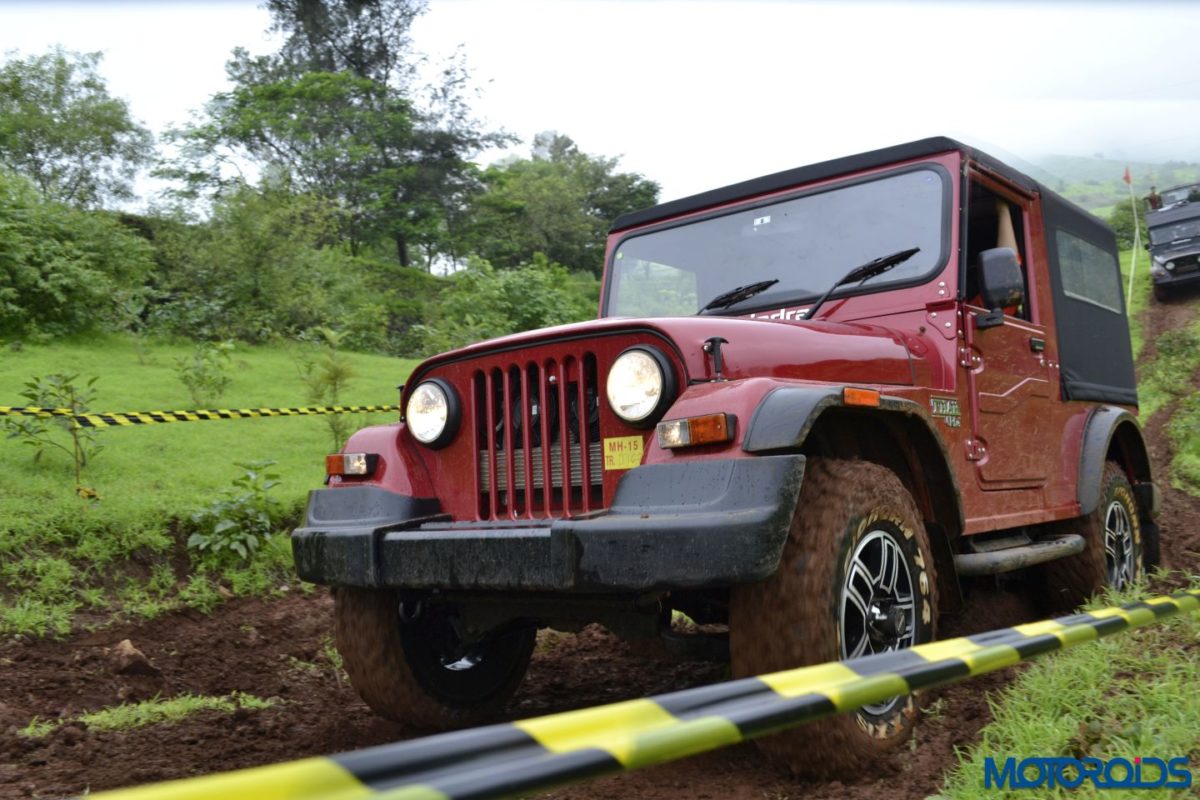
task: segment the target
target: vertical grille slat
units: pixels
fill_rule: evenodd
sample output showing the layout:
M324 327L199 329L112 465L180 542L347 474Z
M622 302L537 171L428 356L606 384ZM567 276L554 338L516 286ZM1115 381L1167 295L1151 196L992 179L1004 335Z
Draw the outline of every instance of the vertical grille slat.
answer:
M528 487L534 484L534 467L531 424L525 420L525 414L522 410L522 454L524 483L522 487L525 491L524 501L527 518L533 519L535 515L535 505ZM536 381L537 371L536 367L532 364L520 372L524 397L532 397L529 388L532 380Z
M486 480L484 476L485 470L481 468L474 470L473 480L477 514L481 518L486 516L482 503L484 497L493 494L485 488ZM482 408L485 389L482 373L477 371L472 375L472 389L471 396L474 409ZM480 446L485 440L485 434L481 427L481 422L479 413L467 415L471 425L471 440L477 454Z
M496 444L494 435L495 427L495 411L493 406L494 390L493 372L489 370L486 374L485 379L486 433L486 450L487 478L490 518L495 519L497 515L498 498Z
M509 500L508 506L509 516L515 518L517 514L516 501L516 479L514 466L513 427L513 409L512 376L511 371L502 372L503 393L503 422L502 426L505 462L506 489ZM520 407L520 394L517 398L518 408Z
M601 508L603 477L600 441L596 356L588 352L580 357L548 358L537 362L492 364L476 373L473 416L477 433L475 485L480 494L478 506L480 519L505 519L567 517Z
M587 399L587 389L586 384L588 375L589 357L585 357L579 364L579 374L576 383L576 403L578 426L578 434L581 454L586 453L590 454L590 439L588 430L590 419L590 411ZM587 487L591 485L591 469L590 458L580 458L581 487ZM581 491L582 509L585 514L591 512L590 491L586 490Z
M547 372L544 364L538 364L539 409L540 435L543 467L542 472L542 480L538 482L542 489L543 507L544 512L547 517L552 516L552 491L546 491L548 480L547 476L551 474L550 448L546 445L550 442L549 409L547 387Z
M557 370L558 382L556 388L558 410L561 474L555 481L555 485L563 487L563 510L569 515L571 511L571 439L568 428L569 408L568 400L569 396L568 368L571 360L567 359L560 362Z

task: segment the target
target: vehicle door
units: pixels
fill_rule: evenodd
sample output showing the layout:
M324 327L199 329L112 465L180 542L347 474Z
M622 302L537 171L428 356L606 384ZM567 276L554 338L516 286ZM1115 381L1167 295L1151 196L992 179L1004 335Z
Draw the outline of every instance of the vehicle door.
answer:
M1048 454L1058 452L1047 439L1053 435L1053 380L1046 328L1040 321L1037 279L1045 273L1044 266L1031 263L1034 252L1031 235L1031 197L989 175L970 174L966 230L967 274L960 367L967 373L970 436L966 444L966 459L974 464L977 483L984 490L1038 490L1045 485L1054 461ZM1014 249L1026 284L1021 304L999 309L986 309L977 291L979 253L998 246ZM1031 509L1040 501L1040 493L1023 492Z

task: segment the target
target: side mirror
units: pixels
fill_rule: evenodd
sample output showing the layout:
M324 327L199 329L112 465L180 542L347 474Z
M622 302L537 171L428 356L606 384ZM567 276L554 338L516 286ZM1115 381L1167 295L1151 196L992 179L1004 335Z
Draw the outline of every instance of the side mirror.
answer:
M986 307L990 310L1019 306L1024 302L1024 281L1015 251L1010 248L1002 247L982 251L979 255L979 270L980 294Z

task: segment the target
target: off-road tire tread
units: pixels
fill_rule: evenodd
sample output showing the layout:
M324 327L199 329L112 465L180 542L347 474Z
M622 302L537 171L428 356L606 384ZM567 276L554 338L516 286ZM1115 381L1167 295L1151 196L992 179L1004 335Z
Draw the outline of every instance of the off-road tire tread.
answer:
M468 709L449 708L427 693L414 676L405 657L399 627L398 596L393 591L338 587L333 590L335 605L335 639L346 671L354 688L371 709L385 718L421 727L441 729L471 725L488 720L507 702L523 678L532 648L532 636L522 662L513 669L506 684L485 703Z
M910 495L893 472L870 462L810 458L807 464L798 507L777 572L765 582L735 589L730 618L732 672L736 678L840 659L835 612L811 613L815 604L827 602L843 555L842 540L850 517L862 509L887 508L914 530L928 580L926 599L930 607L929 638L936 638L937 613L936 582L932 553L922 520ZM840 715L757 740L758 746L771 760L805 777L832 778L859 776L883 754L906 742L916 717L915 699L903 734L889 740L870 739L862 732L853 714ZM807 605L810 613L799 610Z
M1090 514L1061 523L1059 531L1081 535L1086 543L1082 553L1048 562L1042 566L1041 580L1045 607L1048 612L1066 612L1075 609L1107 586L1107 572L1104 548L1104 517L1114 486L1123 485L1132 498L1132 489L1124 472L1118 464L1109 460L1102 471L1101 488L1097 508ZM1141 539L1137 506L1128 509L1135 532L1135 538ZM1139 553L1139 574L1143 555Z

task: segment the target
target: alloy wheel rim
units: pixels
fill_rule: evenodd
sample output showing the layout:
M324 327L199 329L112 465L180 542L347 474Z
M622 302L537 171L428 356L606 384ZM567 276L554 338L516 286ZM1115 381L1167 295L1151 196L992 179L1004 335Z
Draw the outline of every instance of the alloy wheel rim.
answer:
M1131 518L1124 504L1114 499L1109 505L1105 513L1104 534L1105 564L1108 585L1118 589L1123 588L1133 583L1135 576L1135 551Z
M843 660L906 648L913 645L916 625L916 607L913 577L900 543L892 532L884 529L873 529L859 541L850 559L839 605L840 654ZM880 704L863 706L863 711L878 716L890 712L903 698L897 697Z

